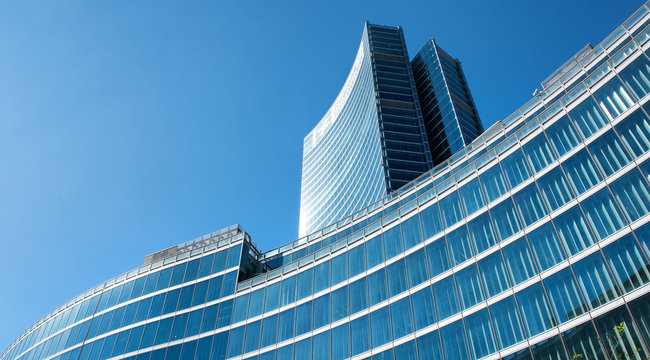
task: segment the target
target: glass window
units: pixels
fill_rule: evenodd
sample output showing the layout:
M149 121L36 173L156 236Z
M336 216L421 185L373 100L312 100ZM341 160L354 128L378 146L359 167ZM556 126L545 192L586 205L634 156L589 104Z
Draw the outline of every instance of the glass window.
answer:
M638 109L632 114L628 116L618 124L615 127L623 142L635 157L639 157L650 149L650 122L648 117L642 109Z
M295 336L299 336L312 330L312 301L308 301L308 302L301 304L296 307L296 323Z
M201 325L201 321L203 316L204 310L203 308L190 312L186 333L185 337L194 336L200 332Z
M179 299L178 308L176 309L181 310L191 307L191 304L195 286L194 284L191 285L185 286L181 289L181 293Z
M233 323L237 323L246 319L247 317L247 313L249 301L250 293L248 293L239 296L235 299L233 316L232 319Z
M635 326L625 305L623 305L614 310L602 315L594 320L598 331L599 332L607 353L614 354L619 359L632 358L641 359L648 358L649 354L643 350L642 339Z
M599 137L588 146L596 163L606 178L616 172L631 161L631 157L627 152L622 142L613 130L609 130L604 134Z
M548 214L545 206L544 205L540 194L535 183L532 183L512 196L513 200L518 210L525 227L529 226Z
M169 267L160 271L160 274L158 282L156 287L156 291L159 290L167 288L169 285L170 280L173 269L173 267Z
M242 250L242 246L240 243L239 245L229 248L228 260L226 268L228 269L234 267L238 267L240 263L240 259Z
M371 332L372 340L372 344L373 348L378 347L391 341L391 331L389 307L387 306L370 313Z
M520 319L515 301L513 296L509 297L490 306L490 313L491 313L499 344L501 349L504 349L524 339L524 332L520 322Z
M633 222L650 212L650 187L640 172L636 168L632 170L615 181L610 187L613 193L626 216L629 222Z
M461 220L463 216L460 200L457 191L455 191L440 200L440 206L446 211L443 211L443 216L445 227L449 227L454 224Z
M387 290L386 273L384 268L368 275L368 285L370 306L380 303L388 298Z
M594 163L586 149L583 149L578 152L566 160L562 165L576 194L580 195L601 181L602 177L596 168Z
M307 338L305 339L295 343L294 346L294 358L297 359L309 359L309 358L311 354L311 338Z
M167 293L166 299L165 300L165 304L163 308L163 314L167 314L176 311L177 308L180 291L180 289L176 289Z
M330 351L331 347L330 342L330 331L325 331L314 336L313 339L312 360L330 360ZM272 359L275 360L275 358Z
M462 225L462 226L448 234L447 235L447 241L449 245L450 250L452 259L455 266L463 262L473 256L470 239L467 227L466 225Z
M435 203L425 209L420 211L420 215L422 223L422 228L425 240L430 238L441 232L443 228L442 225L438 203Z
M192 302L192 306L193 306L204 303L205 301L208 288L209 282L208 280L205 280L201 282L196 284L195 290Z
M384 232L383 235L385 250L386 259L389 259L403 252L403 248L401 236L400 229L399 225Z
M424 249L420 249L406 257L406 264L408 272L408 279L411 288L425 281L429 278L427 267L427 260Z
M171 334L172 326L174 320L173 316L168 318L162 319L159 323L158 330L156 335L156 339L153 345L159 345L168 342Z
M650 278L649 263L643 255L643 253L632 234L628 234L624 238L620 239L604 248L603 252L617 281L620 288L626 293L635 289L643 285L648 282Z
M529 248L525 237L523 237L501 249L512 280L515 286L516 285L528 279L536 274L534 261Z
M281 306L287 305L295 301L296 289L296 278L297 277L293 276L288 278L284 278L282 281Z
M553 327L556 323L552 313L541 283L537 283L516 293L516 296L520 312L530 338Z
M586 299L589 306L593 309L610 301L619 296L619 292L608 270L605 262L600 252L595 253L573 265L573 268L580 287Z
M421 232L419 215L415 213L415 215L401 223L402 230L405 249L408 249L417 245L422 242L422 232Z
M366 270L365 265L365 257L364 244L362 243L355 247L348 250L349 272L349 277L351 278L361 273Z
M525 180L529 178L531 174L525 159L521 150L514 151L515 152L503 159L501 159L502 168L503 168L507 179L511 189L517 186Z
M484 200L480 184L478 178L475 178L460 188L459 191L463 204L467 217L485 205L485 200Z
M365 245L367 265L368 269L369 269L383 262L384 258L382 238L382 234L380 234L369 240L367 240Z
M411 295L411 299L413 304L413 314L416 330L420 330L436 322L436 317L434 304L431 287L427 287Z
M350 354L350 341L349 324L345 323L331 330L332 342L332 359L344 359L349 358Z
M223 286L222 295L220 296L224 297L233 294L235 290L237 279L238 271L232 271L227 273L226 273L223 278Z
M474 359L479 359L484 357L497 351L490 318L489 316L488 309L484 309L465 317L465 323L471 351Z
M189 281L196 280L198 274L200 262L200 259L195 259L193 260L188 262L188 263L183 282L187 282Z
M280 299L281 289L281 282L277 282L267 286L266 289L266 296L264 308L264 311L267 312L278 308Z
M294 316L295 308L291 308L280 313L278 323L278 342L280 342L292 338L294 335Z
M558 157L562 156L575 147L581 140L569 118L565 115L545 130L550 142Z
M404 291L408 289L409 287L405 265L404 259L399 259L399 260L387 266L386 270L388 277L388 286L389 294L391 297Z
M215 258L212 271L214 273L212 274L217 273L226 270L226 266L227 264L226 260L227 258L228 250L224 250L216 253L215 254Z
M214 259L214 254L209 254L211 255L205 256L203 257L201 261L198 277L202 278L211 274L212 267Z
M146 278L146 282L143 293L143 296L151 293L155 291L156 285L161 272L160 271L149 274Z
M256 321L247 325L246 324L244 354L258 349L259 348L260 334L261 321Z
M446 239L443 237L426 246L426 250L430 273L432 278L451 268L450 258L448 253Z
M466 338L462 320L459 320L440 329L445 358L447 360L468 359L470 358L467 346L467 340Z
M332 313L332 323L348 316L348 285L335 290L331 293Z
M507 191L507 187L505 181L500 165L497 162L497 164L483 173L479 175L480 180L484 190L488 203L493 201L498 198L502 195Z
M511 199L507 199L490 210L498 234L501 241L505 240L520 230L521 228Z
M180 263L182 264L175 265L173 268L170 285L169 286L171 287L182 283L184 277L185 271L187 267L187 263Z
M455 275L463 309L467 309L475 305L484 300L481 282L477 266L473 264L459 271Z
M540 271L544 271L566 259L566 257L560 241L551 222L549 222L536 229L527 235L530 244L537 263L540 267Z
M534 171L534 172L538 172L550 164L556 159L553 153L553 151L544 133L541 133L522 146L523 150L526 155L526 158Z
M350 323L351 343L351 356L355 356L364 352L370 350L370 321L368 316L366 315L351 321Z
M313 267L299 273L298 276L297 300L304 298L313 294L313 288L312 290L313 280Z
M442 351L438 331L434 331L423 335L417 338L417 344L419 356L420 359L442 359Z
M567 180L564 175L561 167L556 167L537 180L538 185L542 195L551 212L556 210L573 199L573 193Z
M475 252L478 254L497 244L496 236L490 217L489 212L485 212L468 223L468 229L473 241Z
M575 205L575 207L565 212L555 219L554 220L556 227L558 233L565 246L565 248L571 256L576 254L594 243L593 237L587 225L584 217L579 207Z
M478 261L478 264L485 289L488 298L495 296L510 287L503 259L500 251L497 251Z
M569 330L562 333L562 337L569 355L575 359L580 358L577 356L582 355L584 359L600 359L605 358L600 345L598 336L591 322L588 322L575 328Z
M250 301L248 313L248 319L262 314L263 310L265 290L266 289L262 288L251 293L250 297Z
M330 294L326 292L326 294L315 299L314 300L314 308L318 310L313 313L314 330L321 327L330 323Z
M364 277L354 282L350 283L349 287L350 307L350 314L353 314L362 310L366 309L368 306L368 299L366 283L366 278Z
M625 225L625 221L619 211L608 188L604 188L582 202L582 206L585 212L587 218L599 240L603 239L620 229Z
M217 329L231 324L231 320L233 308L233 300L226 300L228 301L221 302L219 308L219 312L217 322Z
M588 138L594 133L603 127L608 122L592 98L588 97L580 104L575 108L569 112L569 115L573 121L584 140Z
M348 279L347 258L347 254L348 253L344 252L331 259L331 272L332 286Z
M399 345L394 348L395 354L395 359L402 360L418 360L417 353L416 345L414 340L410 341Z
M211 278L209 281L209 288L207 296L207 301L217 300L220 296L222 287L223 280L223 276L216 276L218 277Z
M204 332L216 329L216 320L217 320L219 304L215 304L205 308L205 312L202 321L201 332Z
M329 287L330 285L330 262L329 260L314 266L314 293L317 293Z
M634 104L634 101L625 88L621 80L615 77L594 93L594 97L610 120L613 120Z
M647 57L641 55L639 58L635 60L619 73L622 80L636 97L638 99L643 98L650 90L650 63Z
M438 321L443 320L459 312L460 308L455 283L452 275L433 284L433 288L434 298L438 315Z
M413 332L413 321L412 317L410 299L408 296L395 302L390 305L390 309L392 321L392 327L394 339L398 339L409 334Z

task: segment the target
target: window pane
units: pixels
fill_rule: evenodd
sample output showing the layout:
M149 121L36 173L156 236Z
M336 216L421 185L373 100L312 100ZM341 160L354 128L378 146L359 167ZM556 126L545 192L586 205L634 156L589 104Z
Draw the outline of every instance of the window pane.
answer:
M554 319L547 299L543 289L541 283L537 283L516 293L517 302L529 337L534 336L549 329L556 324Z
M312 330L312 301L308 301L308 302L301 304L296 307L296 317L295 315L296 323L295 336L298 336Z
M442 212L445 225L445 227L449 227L462 219L463 214L459 197L457 191L455 191L440 200L440 207L446 210Z
M467 342L462 320L460 320L444 327L440 330L445 357L445 360L469 359L469 353L467 347Z
M463 309L467 309L475 305L484 300L481 282L477 266L473 264L459 271L455 275Z
M605 176L608 177L626 165L631 161L631 157L626 151L622 142L612 129L599 137L588 146L596 163Z
M264 310L266 312L273 310L278 308L280 299L281 282L277 282L267 286L266 289L266 296Z
M524 332L520 322L519 315L517 311L517 307L513 296L511 296L490 306L490 312L492 316L497 336L501 349L506 348L524 339Z
M345 252L331 259L331 272L332 286L348 279L347 266L347 254Z
M608 302L620 295L614 281L607 269L606 264L600 252L597 252L582 260L573 266L579 285L591 309L595 308Z
M348 316L348 286L345 286L336 290L331 293L332 313L332 322L334 322Z
M477 178L464 185L459 189L460 196L462 200L466 215L468 216L475 212L479 209L483 207L485 204L480 184L478 178Z
M371 329L372 339L372 344L373 348L378 347L390 341L391 341L391 329L390 322L389 307L384 307L371 313L370 314Z
M380 303L388 298L387 290L386 275L385 270L383 268L375 272L368 275L368 286L369 294L370 306Z
M433 236L441 232L443 228L442 225L438 203L433 204L420 212L420 216L422 221L422 228L424 236L424 239L428 239Z
M594 133L603 127L608 122L592 98L589 97L575 108L569 112L569 115L573 121L584 140L588 138Z
M365 255L364 244L363 243L353 248L349 249L348 253L349 271L349 277L351 278L357 275L366 270L365 265Z
M633 105L634 101L631 97L621 81L616 76L594 93L594 97L610 120L613 120L626 110Z
M355 313L363 310L368 307L368 295L367 291L366 278L364 277L354 282L350 283L349 287L350 307L350 315Z
M611 185L611 189L619 204L622 208L629 222L633 222L650 212L650 187L640 172L636 168L632 170L618 179Z
M542 217L547 215L547 211L544 205L539 192L535 183L533 183L521 190L513 196L513 200L518 210L525 227L534 223Z
M478 262L478 266L481 272L481 276L487 293L487 297L489 298L498 294L510 287L502 256L500 251L496 251Z
M370 348L370 321L369 316L365 315L350 322L351 342L351 355L355 356L369 350Z
M507 187L505 181L500 165L497 162L497 164L485 172L479 175L480 180L483 186L488 203L498 198L502 195L507 191Z
M462 226L448 234L447 235L447 241L449 246L453 262L455 266L463 262L473 256L470 239L467 227L466 225L462 225Z
M297 301L308 296L312 295L313 267L309 269L304 271L298 274Z
M330 294L328 293L315 299L314 300L314 308L318 310L313 313L314 329L317 329L325 325L330 323Z
M602 178L586 149L583 149L566 160L562 165L576 194L580 195L601 181Z
M549 222L536 229L527 235L529 242L541 271L544 271L553 266L566 259L563 248L554 228L552 223Z
M314 279L314 294L329 287L330 285L330 264L329 260L315 266L314 271L315 276Z
M442 359L442 351L438 331L433 331L417 338L417 343L419 355L420 359Z
M510 273L511 278L515 285L520 283L528 279L534 275L536 275L535 265L525 237L523 237L510 244L502 249L506 264Z
M412 317L410 300L409 296L391 304L390 307L392 322L392 327L394 339L398 339L409 334L413 332L413 321Z
M534 171L534 172L538 172L556 160L548 140L543 132L538 135L527 143L522 146L523 150L526 155L526 158Z
M537 181L541 193L551 212L556 210L573 199L573 193L567 180L562 171L562 167L557 167L552 170L541 177Z
M387 266L386 270L388 277L388 284L389 294L391 297L404 291L409 288L406 271L404 258L399 260Z
M498 234L501 241L505 240L520 230L520 225L511 199L507 199L490 210Z
M625 293L635 289L641 286L649 281L650 277L649 265L635 239L632 234L630 234L604 248L603 252L618 283L618 284Z
M484 309L465 317L465 323L468 335L470 347L475 360L490 354L496 352L496 345L491 324L491 320L487 309Z
M550 142L558 157L562 156L575 147L581 140L569 118L565 115L545 130Z
M497 243L496 235L491 221L489 212L485 212L468 223L468 229L473 241L475 254L478 254L493 246Z
M650 150L650 122L648 117L642 109L639 109L615 126L616 130L621 137L623 142L636 158L637 157Z
M422 231L421 233L419 214L414 214L416 215L406 220L401 224L404 242L405 249L408 249L422 242Z
M453 276L450 276L442 280L433 284L433 288L434 298L438 315L438 322L459 312L460 308L455 284Z
M389 259L401 253L403 250L400 228L399 225L388 230L383 233L385 252L386 259Z
M504 159L501 159L501 163L505 173L507 179L511 189L514 188L524 181L530 177L531 173L521 150L518 150L513 153Z
M278 342L280 342L292 338L294 334L294 316L295 308L290 309L285 311L279 314L278 329Z
M450 258L447 247L446 239L443 237L426 246L427 257L428 259L429 269L431 273L431 277L434 277L447 270L451 268Z
M612 234L623 227L626 223L616 205L608 188L604 188L599 191L582 202L582 206L585 212L587 218L598 239L601 240Z
M382 237L381 233L373 238L367 241L365 245L367 265L369 269L383 262L384 258Z
M282 282L281 306L287 305L291 303L295 302L296 288L296 276L291 276L293 277L283 279Z
M436 322L435 310L431 288L427 286L423 289L411 295L411 298L413 306L413 313L416 330L420 330Z
M579 207L575 205L575 207L565 212L554 220L558 234L570 256L576 254L591 245L595 242L591 233L587 225L584 217Z
M643 98L650 90L650 62L647 57L642 55L623 70L619 74L625 84L638 99Z

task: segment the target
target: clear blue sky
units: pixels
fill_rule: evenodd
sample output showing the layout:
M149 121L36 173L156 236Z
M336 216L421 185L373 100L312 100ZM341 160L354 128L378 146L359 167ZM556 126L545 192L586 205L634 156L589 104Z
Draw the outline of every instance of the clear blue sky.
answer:
M448 52L461 60L481 117L486 127L504 118L528 100L539 83L587 43L598 43L643 4L637 1L430 1L408 4L402 1L327 1L322 3L271 1L6 1L0 4L0 296L0 352L42 315L92 286L139 266L145 255L236 223L242 224L263 251L297 238L302 140L329 107L344 82L359 45L364 21L403 26L411 56L432 36Z

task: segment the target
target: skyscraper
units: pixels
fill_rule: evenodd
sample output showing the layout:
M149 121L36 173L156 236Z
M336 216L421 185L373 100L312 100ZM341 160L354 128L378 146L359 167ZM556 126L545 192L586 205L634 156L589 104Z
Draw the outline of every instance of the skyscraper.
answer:
M500 121L441 164L364 209L296 241L264 253L254 247L247 233L237 225L147 257L143 266L111 279L70 300L34 324L3 353L0 360L209 359L254 359L259 360L328 359L643 359L650 356L650 43L650 14L647 3L597 46L556 71L553 82L504 121Z
M484 131L480 120L459 60L453 58L436 44L432 38L412 60L412 66L426 131L430 150L434 165L438 164L449 158L455 152L468 145L479 135Z

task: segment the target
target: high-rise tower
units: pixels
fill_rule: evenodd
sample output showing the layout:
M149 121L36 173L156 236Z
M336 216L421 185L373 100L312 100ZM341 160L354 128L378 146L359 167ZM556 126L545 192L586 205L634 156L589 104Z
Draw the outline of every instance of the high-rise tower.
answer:
M456 152L470 143L484 131L480 120L459 60L453 58L436 44L435 40L431 39L414 58L411 63L421 107L430 150L435 165L439 164Z
M401 27L391 27L366 23L357 55L347 80L332 106L318 124L304 139L299 232L301 236L327 225L364 207L406 184L432 167L432 162L428 147L410 63Z

